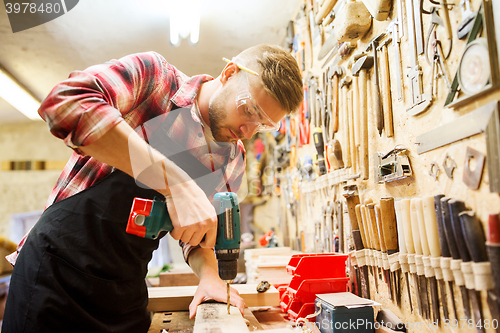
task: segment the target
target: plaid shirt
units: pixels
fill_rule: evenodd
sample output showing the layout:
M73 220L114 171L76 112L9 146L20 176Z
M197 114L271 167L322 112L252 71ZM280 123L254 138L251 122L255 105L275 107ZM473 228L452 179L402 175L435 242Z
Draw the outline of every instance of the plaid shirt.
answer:
M193 106L202 82L214 79L206 75L195 76L190 78L170 64L159 54L152 52L131 55L99 65L90 67L83 71L72 72L69 78L56 86L41 105L39 113L48 124L52 134L61 139L75 151L70 158L49 197L46 207L65 198L69 197L89 187L112 172L113 168L89 156L83 156L78 148L95 142L119 122L124 121L136 129L145 123L146 136L156 130L149 120L164 115L170 111L173 103L181 108L189 107L192 112L182 112L171 127L170 137L187 149L202 163L211 170L217 169L227 162L225 177L231 191L237 191L241 183L245 168L245 151L241 140L234 144L220 146L209 145L212 149L208 151L202 122ZM18 245L17 251L6 257L13 266L27 236ZM186 261L192 246L180 242ZM214 193L225 189L225 184L221 184Z

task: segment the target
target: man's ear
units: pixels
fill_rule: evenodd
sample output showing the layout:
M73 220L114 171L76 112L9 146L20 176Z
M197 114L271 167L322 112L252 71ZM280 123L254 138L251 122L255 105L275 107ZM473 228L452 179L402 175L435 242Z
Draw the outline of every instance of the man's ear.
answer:
M229 62L222 71L220 76L220 80L222 84L225 84L233 75L237 74L240 69L239 68L235 63L231 62Z

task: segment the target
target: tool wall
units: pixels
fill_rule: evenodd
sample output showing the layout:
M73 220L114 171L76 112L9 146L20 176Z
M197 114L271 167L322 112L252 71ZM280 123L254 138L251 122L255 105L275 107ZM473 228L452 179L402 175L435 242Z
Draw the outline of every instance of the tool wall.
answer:
M305 252L341 252L350 254L350 274L352 291L362 296L378 301L398 315L402 322L420 324L409 330L440 332L472 330L494 332L499 325L497 297L500 290L499 227L498 215L500 208L499 59L496 52L500 45L500 1L492 0L323 0L306 0L291 19L283 45L294 54L303 71L305 100L299 112L285 119L278 140L264 140L275 184L262 174L263 190L272 185L275 191L266 193L280 202L281 232L284 244Z

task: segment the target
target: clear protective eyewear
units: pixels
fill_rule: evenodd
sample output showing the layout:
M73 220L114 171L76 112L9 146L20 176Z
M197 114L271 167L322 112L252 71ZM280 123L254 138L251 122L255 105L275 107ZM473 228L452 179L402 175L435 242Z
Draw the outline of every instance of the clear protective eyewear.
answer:
M258 76L259 74L245 67L237 62L233 58L233 62L245 73L242 73L244 77L244 87L237 92L235 100L239 115L244 119L246 123L256 126L256 132L273 132L279 130L280 126L279 124L275 122L267 115L253 98L249 90L250 86L247 73ZM224 61L229 62L231 61L223 57Z

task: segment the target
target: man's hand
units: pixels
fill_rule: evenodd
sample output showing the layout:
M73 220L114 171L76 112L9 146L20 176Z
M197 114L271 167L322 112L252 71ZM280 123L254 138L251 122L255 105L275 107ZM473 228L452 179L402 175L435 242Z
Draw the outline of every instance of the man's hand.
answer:
M169 186L171 194L166 196L166 205L173 225L173 229L170 233L173 238L188 243L193 246L200 244L201 247L212 248L215 246L217 231L217 215L214 207L207 198L205 194L194 181L191 180L180 184ZM205 235L205 240L201 241Z
M214 300L226 303L227 301L227 287L226 283L219 278L208 279L200 280L200 284L199 284L192 301L189 306L190 318L191 319L195 317L198 305L203 302L209 300ZM230 304L237 307L243 316L244 312L245 304L243 299L239 294L237 290L231 287L230 290Z

